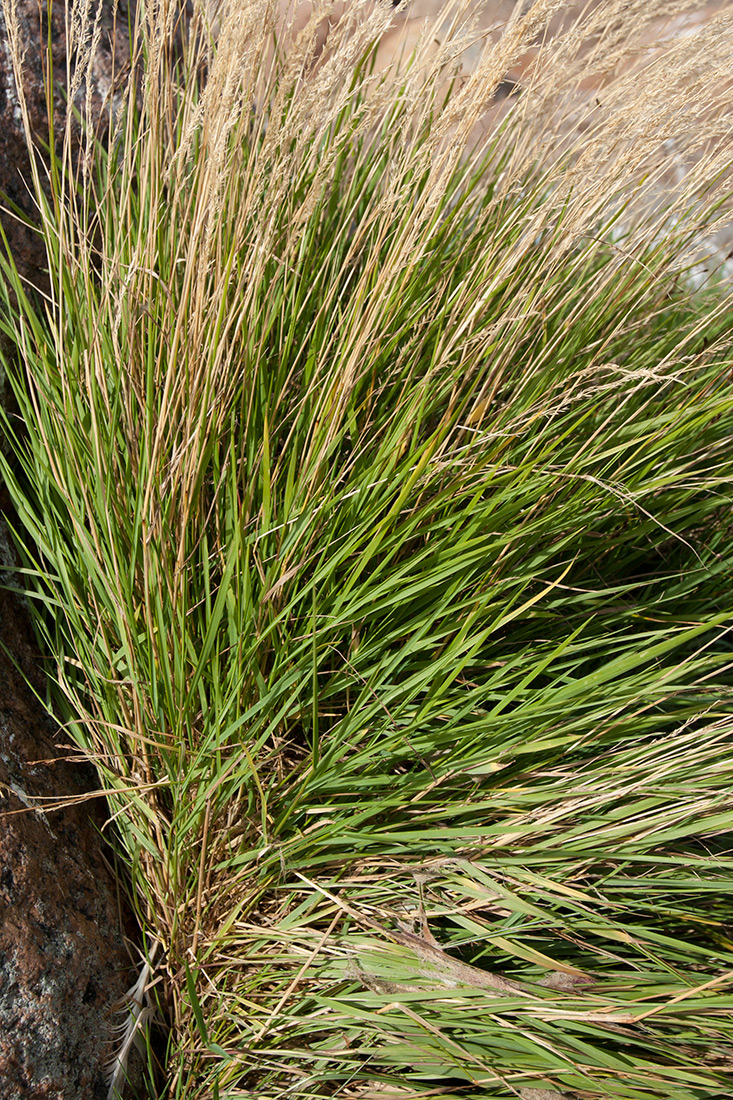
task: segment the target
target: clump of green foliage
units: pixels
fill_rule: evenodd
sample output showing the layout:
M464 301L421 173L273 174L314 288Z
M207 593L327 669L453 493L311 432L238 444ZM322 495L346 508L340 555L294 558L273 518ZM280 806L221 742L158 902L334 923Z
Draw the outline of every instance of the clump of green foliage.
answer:
M563 4L539 0L490 41L469 77L455 69L475 35L462 7L438 49L427 35L408 62L389 66L373 51L393 16L391 7L355 0L322 44L325 7L289 39L276 4L252 0L212 10L140 5L129 80L103 136L52 135L50 175L34 169L52 290L39 303L6 260L2 329L15 350L5 363L21 416L3 415L14 458L4 462L38 632L55 665L51 703L73 743L98 767L154 981L134 1019L142 1034L154 1007L168 1030L164 1056L150 1048L151 1095L185 1098L468 1098L698 1100L725 1096L733 1063L731 903L733 414L730 289L720 277L699 286L699 252L725 215L727 16L645 60L636 47L665 4L609 2L540 49L521 94L498 103L493 92ZM87 26L68 86L79 91L93 62ZM670 141L689 174L669 192ZM598 74L599 96L582 91L589 71Z

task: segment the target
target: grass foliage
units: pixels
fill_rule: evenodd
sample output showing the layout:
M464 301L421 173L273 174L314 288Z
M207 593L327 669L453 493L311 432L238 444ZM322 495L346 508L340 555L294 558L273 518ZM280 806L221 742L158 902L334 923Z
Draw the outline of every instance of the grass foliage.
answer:
M51 700L69 738L98 768L152 970L138 1029L155 1013L167 1031L152 1095L186 1098L285 1097L696 1100L726 1097L733 1067L731 900L733 413L730 289L719 277L699 285L699 251L726 211L728 14L646 61L637 48L654 17L683 5L610 1L586 15L586 27L544 43L522 93L499 105L492 92L563 4L538 0L485 49L470 78L454 72L477 33L460 8L438 49L429 33L398 69L373 60L393 10L356 0L316 51L325 6L290 40L270 0L249 0L183 20L175 3L140 7L129 82L100 137L84 125L83 97L93 59L93 10L79 21L77 62L66 81L82 116L53 138L49 174L37 156L35 187L49 263L50 293L40 301L5 261L6 368L21 415L3 414L14 459L4 460L37 628L55 667ZM670 141L690 172L669 192ZM580 88L589 71L600 74L598 97ZM4 4L17 66L13 0Z

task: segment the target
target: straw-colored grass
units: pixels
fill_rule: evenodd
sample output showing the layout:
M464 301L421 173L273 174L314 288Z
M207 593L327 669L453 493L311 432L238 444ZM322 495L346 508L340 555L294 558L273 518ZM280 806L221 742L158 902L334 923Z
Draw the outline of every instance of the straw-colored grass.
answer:
M34 161L52 291L39 303L7 262L3 330L18 351L5 362L22 417L4 416L15 458L5 462L40 638L55 662L51 702L72 742L97 765L145 942L142 1001L130 1019L149 1043L151 1095L185 1098L283 1097L712 1100L726 1096L733 1066L731 902L731 695L733 414L730 287L719 275L701 276L700 251L726 212L730 12L646 61L635 47L653 18L682 4L609 0L589 14L587 24L544 44L524 91L498 107L492 92L562 3L540 0L511 23L466 80L455 69L474 34L457 4L453 30L437 50L429 35L399 70L372 67L369 52L391 20L391 6L353 1L316 51L328 4L293 38L270 0L246 0L183 20L175 3L139 9L130 85L107 133L76 156L69 133L53 136L50 174ZM673 155L693 168L673 192L665 192ZM71 95L82 94L89 54L81 51ZM590 67L603 76L598 97L581 91ZM111 1087L123 1080L127 1044L121 1044ZM89 44L90 8L74 31ZM12 0L4 0L16 64Z

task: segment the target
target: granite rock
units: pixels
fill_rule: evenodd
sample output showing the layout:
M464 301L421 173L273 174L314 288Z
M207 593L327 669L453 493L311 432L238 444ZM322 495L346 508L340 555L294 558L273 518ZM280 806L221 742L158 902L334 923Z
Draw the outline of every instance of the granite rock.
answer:
M101 801L85 801L64 810L50 810L48 799L82 796L96 785L93 772L74 761L37 696L45 697L45 686L23 599L4 589L0 591L0 919L0 1100L104 1100L107 1095L107 1066L114 1052L114 1025L124 1018L116 1014L135 978L123 932L122 906L99 832L105 819ZM24 54L23 89L34 139L41 143L48 138L47 106L43 80L43 44L50 43L54 73L66 75L65 5L39 5L36 0L20 0L16 7L20 43ZM0 14L0 191L31 220L35 210L29 193L30 165L4 19ZM105 0L102 10L103 32L92 72L91 98L96 116L102 119L114 89L113 72L123 69L127 54L127 11ZM1 221L20 273L37 286L44 286L44 250L37 232L5 213ZM67 102L59 84L52 95L56 132L61 132ZM11 559L6 526L0 519L0 558L6 567ZM9 513L9 501L2 494L0 513Z
M23 602L10 591L0 590L0 791L0 1100L104 1100L107 1094L107 1065L113 1053L113 1028L134 978L123 933L120 898L98 831L104 819L100 801L85 801L64 810L51 810L49 801L83 795L94 785L93 773L74 761L61 746L60 734L35 694L44 688ZM0 555L7 565L9 548L4 527Z

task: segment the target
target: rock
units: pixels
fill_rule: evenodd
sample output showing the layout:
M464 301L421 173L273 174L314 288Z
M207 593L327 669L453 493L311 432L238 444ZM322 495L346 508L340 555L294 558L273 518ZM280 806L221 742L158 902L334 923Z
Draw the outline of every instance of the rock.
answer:
M18 43L24 59L23 89L30 127L38 148L47 143L49 134L46 94L43 80L45 47L50 43L55 88L53 98L55 134L61 138L66 114L66 96L64 91L67 69L65 31L66 3L50 4L45 0L9 0L17 15ZM0 6L0 192L30 220L37 216L30 192L30 167L23 122L12 64L5 17ZM101 0L101 36L92 67L91 96L92 118L104 119L114 91L114 73L123 73L129 60L128 13L127 0ZM42 284L45 259L42 240L30 226L4 212L0 218L19 272L33 282ZM75 96L75 107L83 109L86 85L81 85ZM97 11L94 4L89 12Z
M121 928L119 895L97 829L104 821L100 801L83 802L69 809L41 811L45 799L83 795L94 783L94 777L59 748L60 734L10 658L0 651L0 1100L106 1100L107 1066L112 1055L113 1025L123 1018L115 1015L134 979ZM22 601L8 591L0 591L0 640L37 688L44 689ZM2 556L7 563L7 539Z
M94 772L73 761L36 693L43 699L45 687L22 598L0 589L0 641L12 658L0 650L0 1100L106 1100L108 1065L114 1053L114 1025L124 1019L124 997L135 978L121 926L122 903L98 831L105 819L101 801L83 801L69 809L41 811L45 799L80 797L95 786ZM19 0L16 6L18 42L24 57L23 89L30 128L38 144L48 140L47 106L43 81L44 49L49 42L55 76L66 78L65 5L39 5L36 0ZM36 213L30 194L30 166L4 16L0 17L0 190L29 219ZM103 0L101 42L92 71L91 100L94 116L102 119L113 90L113 71L120 71L128 57L126 8L117 11L113 0ZM39 287L44 285L44 251L41 239L30 226L5 213L0 218L20 274ZM67 103L59 83L52 98L56 133L61 135ZM5 566L11 563L6 526L0 519L0 558ZM0 513L9 513L9 501L2 491ZM79 105L86 93L83 85L75 96Z

